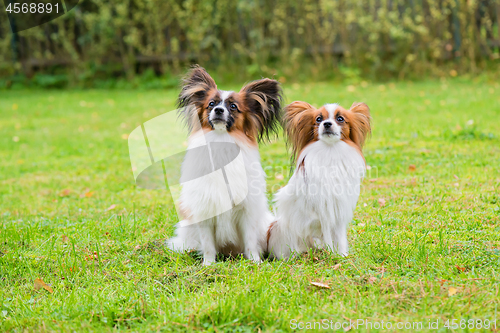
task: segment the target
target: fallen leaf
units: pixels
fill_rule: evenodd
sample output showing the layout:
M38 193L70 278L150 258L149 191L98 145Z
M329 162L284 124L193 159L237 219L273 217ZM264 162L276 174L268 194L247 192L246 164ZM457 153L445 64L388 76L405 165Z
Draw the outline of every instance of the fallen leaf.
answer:
M116 206L117 205L113 204L107 208L106 211L108 211L112 210L116 208Z
M337 270L341 267L341 263L339 263L333 266L333 270Z
M380 198L379 197L378 202L381 207L384 207L386 203L386 200L382 198Z
M53 289L45 283L42 279L38 278L37 277L34 281L34 288L35 290L39 290L43 288L44 289L48 291L49 293L53 293Z
M450 287L448 290L448 296L452 296L456 294L458 291L458 289L453 287Z
M414 164L410 164L412 165L409 165L409 170L412 172L416 170L416 166Z
M313 285L320 288L330 289L330 286L324 283L318 282L309 282Z
M372 284L376 282L377 280L377 278L375 277L369 277L367 281L368 281L368 283Z
M88 198L92 197L94 193L93 191L89 191L85 193L84 196Z
M69 189L64 189L60 192L59 196L64 197L69 196L69 195L71 192L71 190Z
M462 272L465 272L466 270L466 268L464 267L460 267L459 265L455 265L455 266L457 269L458 270Z

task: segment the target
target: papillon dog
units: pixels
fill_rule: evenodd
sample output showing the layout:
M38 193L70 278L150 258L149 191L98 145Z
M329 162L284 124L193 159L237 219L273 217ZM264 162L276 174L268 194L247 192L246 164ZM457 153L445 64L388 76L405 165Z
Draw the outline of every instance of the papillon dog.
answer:
M242 254L247 258L259 263L266 246L266 233L270 224L274 219L268 208L266 192L265 173L260 163L258 143L262 139L268 139L271 133L276 132L281 119L282 91L278 81L266 78L248 83L239 92L219 90L214 80L202 67L195 66L184 79L178 102L181 114L186 119L191 131L188 141L188 147L181 169L181 178L182 188L178 205L180 214L183 219L176 227L176 236L167 241L167 246L176 251L192 249L202 252L204 265L209 265L215 261L217 253L234 256Z
M284 123L285 133L292 148L293 160L297 163L294 172L287 185L279 190L275 196L276 220L270 226L267 236L267 245L270 256L278 259L287 258L294 254L317 248L327 248L343 256L348 255L347 227L351 220L359 197L361 181L365 173L365 160L361 150L367 136L371 131L369 107L363 103L354 103L348 111L338 104L327 104L318 109L305 102L297 101L285 107Z

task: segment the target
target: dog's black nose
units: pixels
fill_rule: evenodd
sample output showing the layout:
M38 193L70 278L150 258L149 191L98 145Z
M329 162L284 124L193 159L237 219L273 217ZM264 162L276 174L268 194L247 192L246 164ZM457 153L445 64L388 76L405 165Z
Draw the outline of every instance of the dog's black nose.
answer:
M222 115L224 113L224 109L220 107L218 107L214 109L214 112L218 115Z
M332 123L330 122L326 122L323 124L325 129L327 129L331 127L332 125Z

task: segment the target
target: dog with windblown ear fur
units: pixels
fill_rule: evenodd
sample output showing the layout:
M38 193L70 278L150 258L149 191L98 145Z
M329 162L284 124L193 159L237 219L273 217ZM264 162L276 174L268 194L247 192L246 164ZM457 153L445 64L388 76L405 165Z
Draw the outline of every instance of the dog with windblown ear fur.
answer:
M348 253L347 226L352 219L360 191L360 184L365 172L365 162L362 150L366 137L371 132L369 107L363 103L354 103L348 111L337 104L327 104L318 109L305 102L298 101L292 103L285 108L285 132L293 152L293 158L296 162L295 172L285 187L281 188L275 196L276 214L276 221L271 224L267 234L267 245L271 257L280 258L288 258L295 253L305 252L311 248L327 248L345 257Z
M191 132L188 142L188 149L182 165L181 176L182 189L178 206L183 215L183 220L177 225L175 237L167 241L167 246L176 251L191 249L200 251L203 255L205 266L216 261L216 254L235 255L243 254L247 258L257 262L261 262L261 255L265 247L265 236L269 225L274 219L268 208L266 192L265 174L261 166L257 143L276 131L280 119L282 95L280 84L276 81L266 78L248 83L239 92L220 90L210 75L202 67L194 66L184 79L178 102L182 116L186 121Z

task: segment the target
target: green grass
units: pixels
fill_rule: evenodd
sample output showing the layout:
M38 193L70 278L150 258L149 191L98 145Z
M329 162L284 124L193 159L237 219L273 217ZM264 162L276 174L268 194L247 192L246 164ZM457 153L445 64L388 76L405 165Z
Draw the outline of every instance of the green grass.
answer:
M374 134L365 149L366 162L370 167L349 232L351 254L345 259L326 252L309 253L288 262L276 261L256 265L244 259L222 261L210 267L203 267L199 256L192 254L171 254L162 245L162 241L172 235L177 216L168 192L137 189L134 183L125 135L141 123L173 108L177 91L22 91L0 92L0 331L111 331L115 329L137 331L290 331L294 323L325 319L342 322L361 319L377 322L423 322L423 331L428 331L428 322L438 320L441 332L446 319L498 319L500 253L500 86L496 84L455 81L356 86L354 91L338 84L318 83L285 85L286 102L300 99L318 105L328 102L339 102L347 108L353 101L365 101L372 109ZM280 138L261 147L262 163L268 174L268 188L272 193L285 184L289 175L289 156ZM53 293L34 289L35 278L40 278L51 286ZM316 288L310 282L325 282L331 289Z

